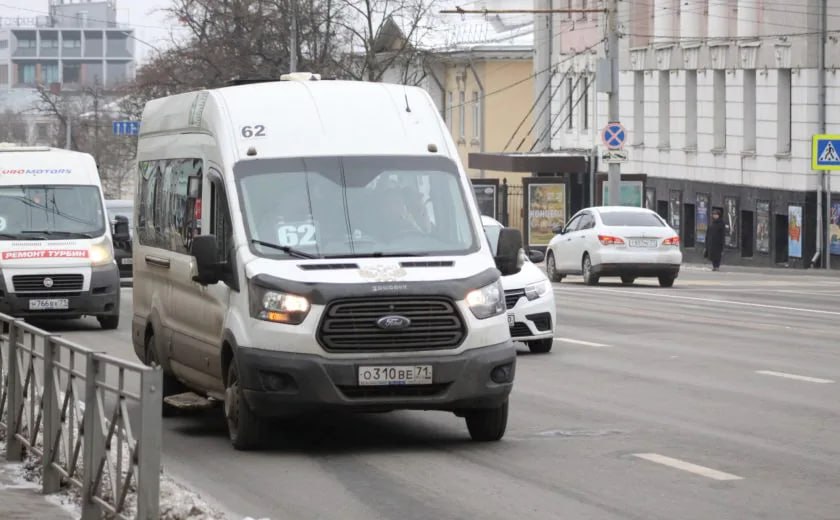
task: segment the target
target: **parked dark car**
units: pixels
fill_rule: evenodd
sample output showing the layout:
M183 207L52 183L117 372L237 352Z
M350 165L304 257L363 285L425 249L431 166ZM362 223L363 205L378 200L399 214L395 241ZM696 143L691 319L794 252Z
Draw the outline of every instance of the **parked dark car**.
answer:
M129 200L106 200L106 208L108 212L113 232L114 251L115 259L118 265L121 279L131 279L133 276L133 262L131 241L133 213L133 201Z

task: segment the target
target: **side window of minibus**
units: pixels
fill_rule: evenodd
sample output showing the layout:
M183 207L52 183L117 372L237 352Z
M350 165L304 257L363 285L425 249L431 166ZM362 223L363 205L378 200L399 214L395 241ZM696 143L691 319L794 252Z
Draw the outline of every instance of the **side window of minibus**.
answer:
M232 228L230 214L225 191L220 181L216 177L211 181L211 198L210 233L216 236L219 256L218 261L224 265L224 270L226 274L232 274L232 266L230 260L231 250L233 245ZM219 175L217 172L214 177Z

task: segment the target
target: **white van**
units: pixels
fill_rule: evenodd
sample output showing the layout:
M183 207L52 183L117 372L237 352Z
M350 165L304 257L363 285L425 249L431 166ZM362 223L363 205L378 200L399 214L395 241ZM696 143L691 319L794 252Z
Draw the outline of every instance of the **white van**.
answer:
M266 82L177 95L149 102L144 109L138 148L139 171L134 234L134 347L141 360L164 367L166 394L190 390L203 399L223 401L230 437L237 450L258 446L263 438L267 418L322 410L387 411L399 409L447 410L464 417L474 440L498 440L504 434L516 360L508 326L499 272L516 273L523 262L519 231L504 230L498 252L491 252L468 181L448 132L429 96L421 89L375 83L322 81ZM169 397L163 407L177 404Z
M113 253L111 229L104 208L104 200L97 168L93 158L88 154L44 147L22 147L0 143L0 312L17 317L30 318L76 318L95 315L103 329L116 329L119 324L120 298L120 279Z

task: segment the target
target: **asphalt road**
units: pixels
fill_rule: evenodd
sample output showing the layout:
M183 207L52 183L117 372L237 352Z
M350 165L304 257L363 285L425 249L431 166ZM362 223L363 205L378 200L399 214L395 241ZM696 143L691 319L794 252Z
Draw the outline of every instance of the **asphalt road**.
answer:
M239 453L230 448L219 412L164 420L164 466L236 517L284 519L541 519L840 519L840 316L840 278L771 271L756 273L685 271L673 289L663 289L645 280L630 288L608 282L598 287L584 287L577 276L554 285L560 319L554 351L548 355L520 354L507 437L497 444L470 443L463 420L441 413L408 412L363 416L335 416L308 423L286 425L270 448L258 453ZM134 360L129 335L131 290L124 291L122 328L112 332L100 331L93 320L60 325L64 337Z

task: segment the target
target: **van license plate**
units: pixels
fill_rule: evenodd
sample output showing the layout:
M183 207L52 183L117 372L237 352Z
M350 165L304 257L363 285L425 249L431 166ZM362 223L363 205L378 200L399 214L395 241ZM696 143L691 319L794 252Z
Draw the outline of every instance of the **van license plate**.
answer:
M430 385L433 381L432 377L433 369L431 365L421 365L417 366L361 366L358 370L358 378L360 386L384 386L407 385Z
M121 261L122 265L133 265L133 258L123 258Z
M515 324L515 318L513 314L508 314L507 316L509 327L513 327Z
M29 301L29 310L65 310L69 309L69 299L34 299Z

